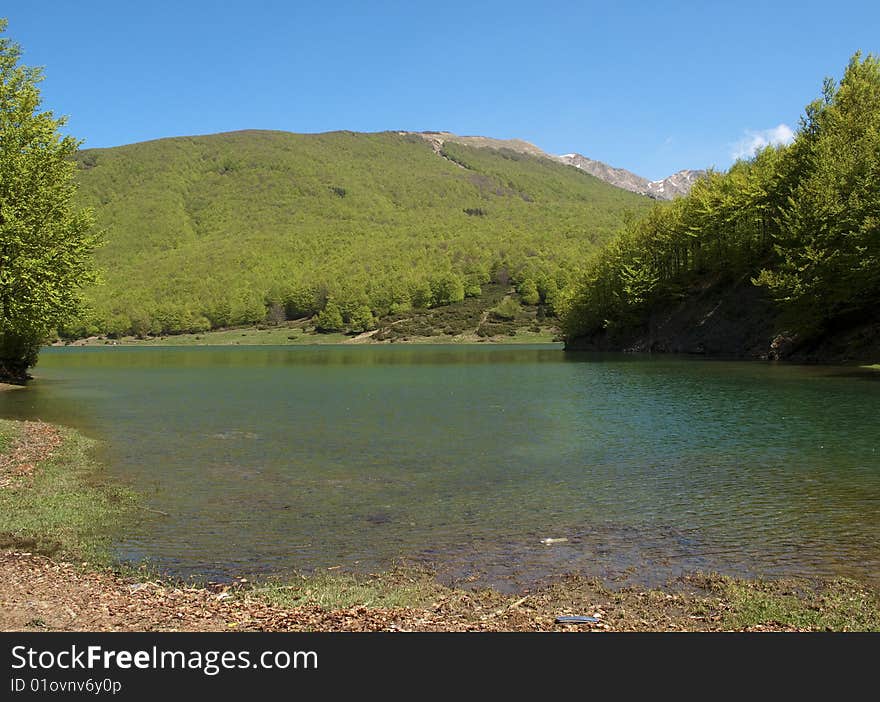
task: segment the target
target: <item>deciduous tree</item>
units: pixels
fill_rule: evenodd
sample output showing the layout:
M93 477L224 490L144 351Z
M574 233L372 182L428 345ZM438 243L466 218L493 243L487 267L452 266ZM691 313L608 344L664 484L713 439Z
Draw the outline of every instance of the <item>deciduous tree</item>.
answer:
M21 48L7 37L0 35L0 378L23 382L27 377L27 370L36 363L40 347L54 330L75 314L80 304L79 292L82 286L96 280L91 265L91 254L97 243L91 213L74 206L73 156L80 142L59 133L66 120L42 109L38 85L42 79L42 70L20 64ZM0 20L0 32L6 31L6 20Z

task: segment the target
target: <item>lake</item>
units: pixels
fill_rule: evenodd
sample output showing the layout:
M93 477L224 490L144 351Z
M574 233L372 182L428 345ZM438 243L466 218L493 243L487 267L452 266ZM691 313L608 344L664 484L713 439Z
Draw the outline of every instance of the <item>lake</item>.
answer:
M44 350L28 391L0 393L0 415L11 418L35 418L72 426L101 441L100 455L112 477L143 493L148 510L118 539L118 556L124 560L147 559L179 576L218 579L338 566L347 570L380 570L400 561L430 564L448 581L489 584L508 591L572 570L617 582L655 585L684 572L703 570L746 576L846 576L880 584L880 431L880 373L850 368L563 352L560 346L376 346L192 348L55 348Z

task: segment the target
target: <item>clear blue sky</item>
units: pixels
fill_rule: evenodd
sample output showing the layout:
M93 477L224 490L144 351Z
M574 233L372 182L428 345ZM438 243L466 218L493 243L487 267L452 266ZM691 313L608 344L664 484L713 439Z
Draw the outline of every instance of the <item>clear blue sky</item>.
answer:
M307 132L331 131L438 130L527 140L552 153L578 152L656 179L687 167L726 167L752 143L789 135L780 125L796 128L805 104L819 95L824 75L839 77L853 51L880 53L880 2L678 2L674 0L651 2L401 2L191 1L17 0L0 9L9 21L8 35L23 46L25 64L45 66L44 105L70 117L68 131L96 148L162 137L254 128Z

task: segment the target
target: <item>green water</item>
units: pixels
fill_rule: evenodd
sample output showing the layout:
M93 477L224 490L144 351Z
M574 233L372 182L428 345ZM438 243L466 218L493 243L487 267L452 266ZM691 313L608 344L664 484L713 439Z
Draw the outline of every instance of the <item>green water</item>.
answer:
M880 402L880 373L841 368L564 353L558 346L424 346L50 349L43 353L32 388L0 396L0 414L70 424L103 441L103 458L114 476L146 494L146 505L168 516L147 512L118 542L121 558L148 558L180 575L215 577L335 566L372 569L403 559L429 562L453 578L471 577L502 587L522 586L550 574L572 571L655 584L684 571L713 570L739 575L843 575L880 583L880 434L875 423ZM545 538L568 539L551 545L540 543Z

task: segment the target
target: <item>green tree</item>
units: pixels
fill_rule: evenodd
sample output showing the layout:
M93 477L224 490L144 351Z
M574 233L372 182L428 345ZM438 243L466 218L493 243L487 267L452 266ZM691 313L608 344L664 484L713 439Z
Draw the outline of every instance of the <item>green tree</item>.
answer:
M447 273L432 281L431 286L435 304L439 306L443 306L463 301L465 295L465 289L462 280L455 273Z
M343 331L344 325L342 315L338 305L334 301L330 300L319 314L315 316L314 323L317 331L323 333Z
M541 300L536 283L531 278L527 278L519 285L519 291L522 302L527 305L537 305Z
M694 185L688 196L656 206L641 219L632 219L620 233L586 263L573 293L564 295L559 308L567 339L644 326L653 312L676 305L711 286L734 285L745 279L767 287L776 302L777 323L805 341L873 313L880 303L880 59L855 54L839 84L826 78L822 98L809 103L794 141L790 146L766 147L754 157L737 162L725 173L711 171Z
M432 306L433 302L433 293L430 284L425 280L420 280L413 284L411 292L411 302L413 307L420 309L426 309Z
M804 322L820 325L842 315L875 307L880 299L880 59L871 55L864 58L858 53L852 57L839 86L829 79L825 82L823 98L808 105L799 138L791 151L792 168L799 176L789 202L780 216L781 227L774 239L781 261L775 268L763 270L758 280L769 287L772 293Z
M376 329L376 321L370 307L366 305L360 305L350 314L349 321L349 327L352 332L364 332Z
M490 313L492 317L499 320L510 321L515 319L520 310L520 306L518 302L511 297L506 297L496 306L490 309Z
M79 144L73 137L58 134L66 119L42 110L38 85L42 78L41 69L20 65L21 47L6 37L0 37L0 378L22 382L28 378L27 370L36 363L40 347L49 335L79 311L81 286L95 281L90 261L98 236L93 232L91 212L74 207L74 156ZM0 18L0 32L6 32L6 20Z

